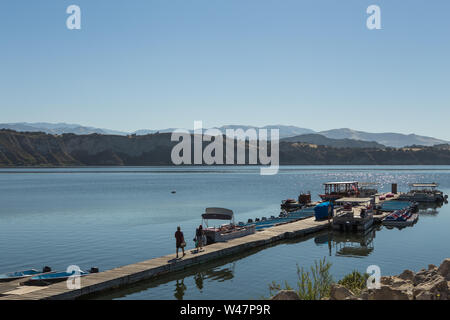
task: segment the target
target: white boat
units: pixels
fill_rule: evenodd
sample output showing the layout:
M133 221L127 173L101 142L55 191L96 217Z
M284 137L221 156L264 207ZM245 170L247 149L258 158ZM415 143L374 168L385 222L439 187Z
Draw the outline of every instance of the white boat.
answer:
M242 237L247 235L254 234L256 230L255 224L245 225L237 225L235 224L233 211L228 209L222 208L206 208L205 212L202 216L202 224L205 224L204 233L207 238L207 244L218 242L224 242L233 239ZM225 220L230 221L228 224L224 224L217 227L209 225L209 220Z

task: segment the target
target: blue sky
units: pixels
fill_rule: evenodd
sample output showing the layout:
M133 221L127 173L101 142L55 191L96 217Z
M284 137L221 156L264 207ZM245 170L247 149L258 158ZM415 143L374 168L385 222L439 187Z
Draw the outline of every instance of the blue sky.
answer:
M423 1L333 0L133 0L126 1L46 0L37 1L2 0L0 4L0 122L66 122L129 131L145 128L158 129L169 127L192 128L194 120L202 120L207 127L229 124L288 124L320 130L345 127L372 132L386 131L429 135L450 140L449 123L450 109L450 2L446 0ZM82 30L66 29L66 8L72 4L80 5L82 13ZM367 30L366 25L366 8L373 3L381 7L382 30Z

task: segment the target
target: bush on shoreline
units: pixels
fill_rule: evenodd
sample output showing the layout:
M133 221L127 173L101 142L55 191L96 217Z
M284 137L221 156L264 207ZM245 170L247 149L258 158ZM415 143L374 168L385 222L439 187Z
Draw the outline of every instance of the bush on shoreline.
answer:
M362 274L356 270L347 275L336 283L332 281L329 271L331 264L326 262L325 258L318 263L316 261L314 267L311 267L311 272L306 272L298 267L298 291L293 291L287 282L286 282L284 291L279 284L273 283L269 287L271 294L273 300L316 300L320 299L343 300L450 300L450 258L446 258L438 267L432 264L428 265L427 269L422 269L416 273L407 269L397 276L382 276L379 280L377 287L371 288L367 287L368 274ZM276 295L272 294L276 289Z
M329 297L331 286L333 283L332 277L329 272L332 264L330 262L326 262L326 257L319 261L315 261L314 266L310 267L310 271L306 271L303 267L301 269L297 264L297 273L298 279L296 292L301 300L318 300ZM273 282L269 286L270 295L273 296L282 290L293 290L291 286L285 281L284 289L279 283Z
M348 274L342 279L337 282L337 284L344 286L346 288L356 294L360 294L362 290L366 289L367 283L367 279L369 278L369 274L365 273L363 274L356 270L355 269L352 273Z

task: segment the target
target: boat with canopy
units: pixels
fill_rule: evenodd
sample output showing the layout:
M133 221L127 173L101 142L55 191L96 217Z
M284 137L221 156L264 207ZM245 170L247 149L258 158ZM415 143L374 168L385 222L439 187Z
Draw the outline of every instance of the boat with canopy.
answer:
M437 187L440 186L436 183L414 183L410 185L410 192L400 195L399 200L407 201L422 202L443 202L447 200L448 196L443 194L443 192L438 190Z
M233 239L242 237L247 235L254 234L256 230L255 224L245 225L235 225L234 214L232 210L224 208L206 208L205 213L202 214L202 222L205 226L203 229L207 239L207 244L218 242L224 242ZM210 226L210 220L224 220L229 222L227 224L223 224L219 226Z
M324 183L324 193L319 195L324 201L334 201L341 198L346 197L358 197L360 193L359 188L359 183L356 181L348 181L344 182L330 182Z

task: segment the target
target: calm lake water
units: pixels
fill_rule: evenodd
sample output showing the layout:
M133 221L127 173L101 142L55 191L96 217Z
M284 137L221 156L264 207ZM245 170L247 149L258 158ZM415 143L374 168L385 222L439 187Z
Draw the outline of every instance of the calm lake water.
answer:
M95 265L104 270L172 253L175 245L173 235L178 224L182 227L189 248L193 247L194 230L200 223L204 207L225 207L234 210L237 221L245 221L249 218L278 215L281 199L295 198L299 192L311 191L314 201L322 191L322 183L327 181L352 180L377 182L380 191L389 191L392 182L397 182L401 191L406 191L410 182L438 182L442 191L450 195L450 166L284 166L276 176L260 176L258 167L154 167L19 169L0 169L0 273L49 265L55 270L63 270L73 263L86 270ZM379 227L363 237L324 232L300 240L285 242L213 262L95 298L110 299L258 299L269 294L268 285L273 281L295 283L297 266L308 268L324 256L332 263L331 273L336 280L355 269L364 272L369 265L379 265L383 275L396 274L407 268L417 271L431 263L437 264L450 255L450 205L422 210L417 225L402 230Z

